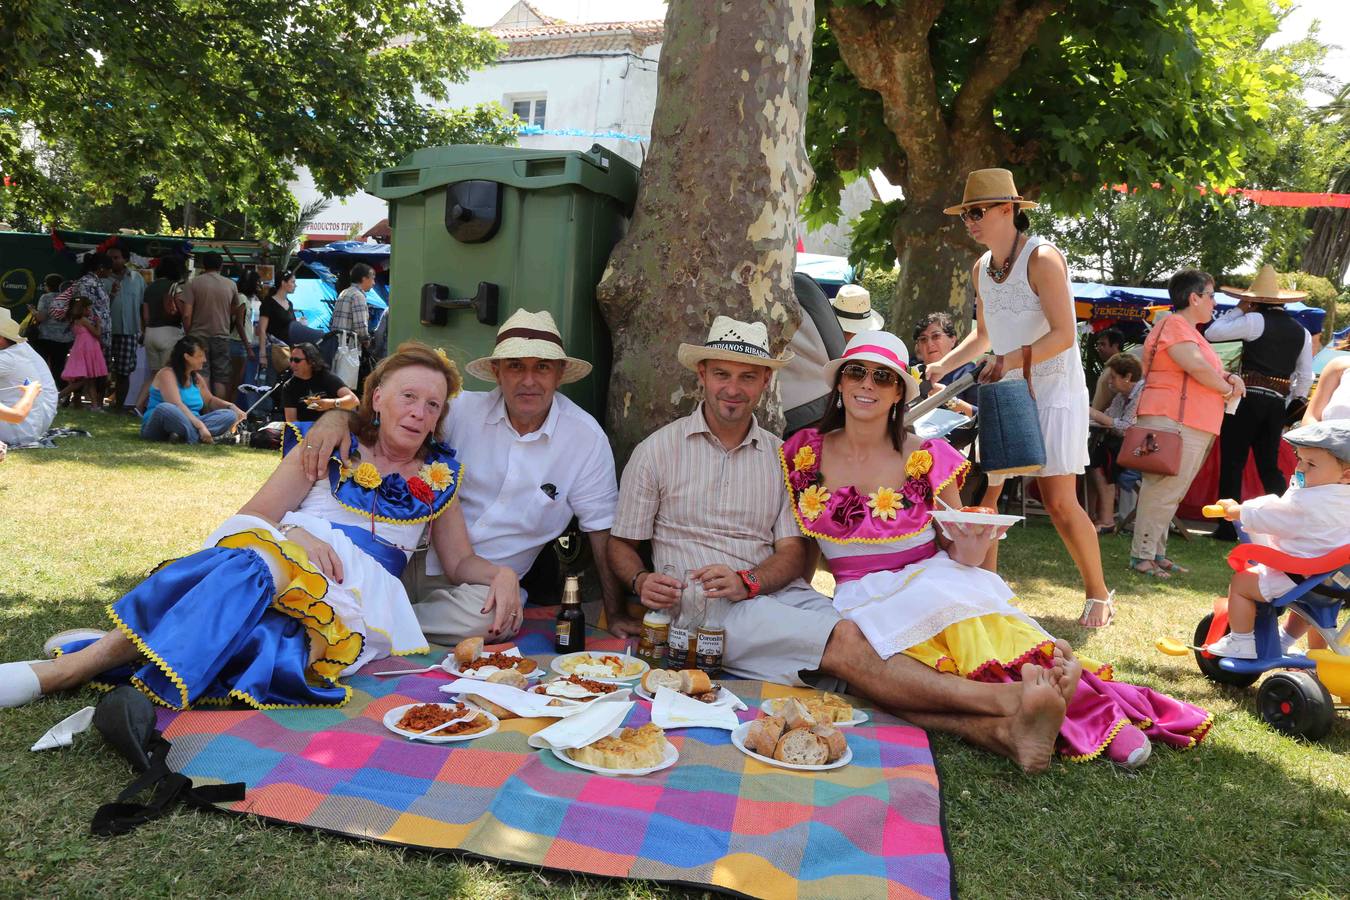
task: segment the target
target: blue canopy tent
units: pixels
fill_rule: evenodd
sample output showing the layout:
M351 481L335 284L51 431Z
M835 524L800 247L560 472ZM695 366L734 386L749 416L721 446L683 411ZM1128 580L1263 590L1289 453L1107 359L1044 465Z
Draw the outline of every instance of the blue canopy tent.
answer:
M391 246L384 244L372 244L356 241L334 242L322 248L300 250L298 257L304 265L297 273L297 286L290 298L298 313L303 314L310 327L326 331L332 314L332 308L338 294L336 270L348 269L358 262L368 262L381 273L387 272ZM387 277L383 281L377 276L376 285L367 295L372 330L377 327L381 317L388 308L389 291ZM306 268L313 277L303 277Z
M1079 319L1102 319L1151 320L1157 307L1172 308L1168 291L1161 289L1104 285L1094 283L1072 282L1072 288ZM1284 304L1285 309L1308 330L1314 334L1320 333L1327 313L1319 308L1296 302ZM1237 306L1238 299L1219 292L1216 296L1216 315Z
M796 271L810 276L820 285L828 297L833 298L844 284L852 283L854 279L854 269L845 257L798 252L796 256Z

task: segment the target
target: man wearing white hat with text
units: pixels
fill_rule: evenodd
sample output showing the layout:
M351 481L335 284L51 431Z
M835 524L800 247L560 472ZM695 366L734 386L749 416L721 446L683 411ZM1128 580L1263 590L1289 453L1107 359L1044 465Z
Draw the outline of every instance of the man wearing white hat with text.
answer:
M455 449L465 471L459 495L474 552L523 576L548 544L563 534L574 515L589 539L600 577L608 628L619 637L637 634L641 627L625 613L621 588L604 561L618 492L613 457L606 435L594 418L556 390L590 374L591 363L567 356L559 330L549 312L516 311L499 328L493 353L467 363L468 374L497 386L488 392L464 392L453 399L440 439ZM452 644L466 637L484 635L499 641L517 633L521 619L502 621L495 611L484 607L488 592L477 585L449 584L433 552L416 554L403 576L424 634L437 643ZM346 445L335 442L326 426L322 433L311 429L304 459L307 467Z
M704 399L692 413L656 431L636 447L624 473L609 549L612 572L650 609L669 609L679 601L684 573L700 582L709 601L709 615L719 617L725 628L724 669L732 676L795 686L833 687L836 680L846 681L850 689L899 713L925 713L924 726L950 731L982 747L1011 758L1030 772L1046 769L1066 704L1059 690L1048 683L988 684L942 674L900 653L883 661L854 622L842 620L831 603L805 581L809 547L796 523L777 453L782 441L758 425L753 412L772 378L791 358L771 356L766 325L717 316L704 344L681 344L677 355L683 366L697 372ZM654 571L645 568L637 544L651 540ZM660 573L668 565L678 577Z

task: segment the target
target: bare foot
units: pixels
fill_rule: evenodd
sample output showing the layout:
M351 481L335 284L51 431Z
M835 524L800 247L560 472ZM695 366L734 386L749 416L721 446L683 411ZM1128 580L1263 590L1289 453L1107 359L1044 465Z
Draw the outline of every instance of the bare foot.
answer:
M1047 770L1054 751L1055 742L1065 715L1066 704L1048 671L1029 662L1022 667L1022 694L1020 707L1007 723L1006 739L1009 756L1027 773L1037 773Z
M1083 668L1081 661L1077 658L1068 642L1058 638L1055 643L1053 654L1055 665L1052 671L1052 678L1067 705L1074 698Z

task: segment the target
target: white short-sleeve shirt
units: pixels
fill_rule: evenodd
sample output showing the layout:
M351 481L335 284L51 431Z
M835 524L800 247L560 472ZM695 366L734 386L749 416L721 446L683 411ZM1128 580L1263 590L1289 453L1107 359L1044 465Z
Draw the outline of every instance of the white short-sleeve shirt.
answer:
M555 394L548 416L540 429L522 436L511 426L499 388L488 392L464 392L453 400L440 438L454 448L464 468L459 496L474 552L493 563L510 567L521 577L528 571L542 548L563 533L574 514L586 533L610 529L618 497L614 458L605 433L595 419L562 394ZM428 574L437 575L443 571L433 549L428 555Z
M0 397L0 401L12 406L20 399L21 392L12 388L28 380L42 383L43 389L35 400L29 414L23 421L16 423L0 422L0 441L12 447L22 446L41 438L49 428L56 414L58 389L48 366L28 342L22 341L0 351L0 387L7 388Z

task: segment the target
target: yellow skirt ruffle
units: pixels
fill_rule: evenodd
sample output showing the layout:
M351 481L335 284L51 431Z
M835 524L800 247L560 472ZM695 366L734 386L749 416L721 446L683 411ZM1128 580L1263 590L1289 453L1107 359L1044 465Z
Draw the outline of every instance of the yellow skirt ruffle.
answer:
M931 638L904 650L905 654L940 672L955 674L974 680L1001 682L1012 680L1024 663L1048 661L1053 655L1054 641L1028 623L1010 616L996 613L964 620L949 626ZM1104 680L1110 680L1112 671L1110 666L1079 655L1085 670Z

